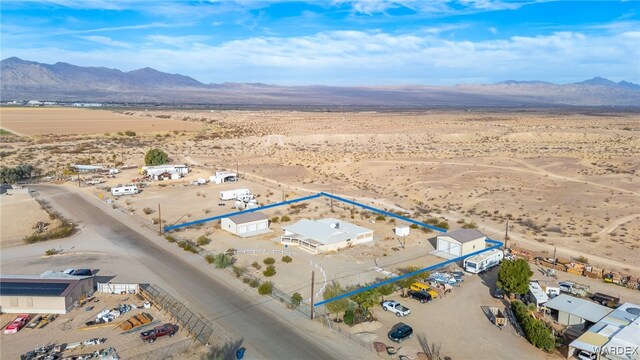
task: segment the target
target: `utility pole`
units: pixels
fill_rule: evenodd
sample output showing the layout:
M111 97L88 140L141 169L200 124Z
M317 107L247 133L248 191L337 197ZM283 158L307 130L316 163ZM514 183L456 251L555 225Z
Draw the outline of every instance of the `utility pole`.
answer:
M78 168L77 172L78 180L78 186L80 189L81 185L80 175L80 171Z
M239 162L237 162L236 167L236 176L239 180Z
M310 312L311 310L310 319L313 320L314 318L314 271L312 271L311 276L311 289Z
M333 198L330 198L330 206L333 211ZM333 187L331 184L331 195L333 195Z
M158 206L158 210L159 226L159 235L162 235L163 233L162 222L161 211L161 207L159 202Z
M556 263L556 252L557 248L555 245L554 248L553 262L554 266Z
M508 218L506 222L505 233L505 246L504 244L505 249L508 248L508 239L509 241L508 234Z
M282 190L282 202L286 201L285 200L285 192L286 191Z

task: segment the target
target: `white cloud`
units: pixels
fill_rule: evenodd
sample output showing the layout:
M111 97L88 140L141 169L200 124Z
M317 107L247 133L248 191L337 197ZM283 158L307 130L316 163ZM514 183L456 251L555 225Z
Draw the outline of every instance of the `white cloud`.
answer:
M131 45L125 42L117 41L105 36L79 36L79 38L105 45L115 47L129 48L132 46Z
M496 27L489 27L487 30L493 34L494 34L494 35L498 33L498 31Z
M148 66L164 71L192 76L203 82L258 82L288 84L394 84L403 83L426 84L449 84L481 79L492 82L508 79L534 79L562 82L576 81L598 76L604 76L616 80L640 81L637 60L640 56L640 31L627 31L614 34L595 35L577 32L559 32L542 36L515 36L510 38L479 41L457 41L424 32L393 34L380 31L327 31L307 36L289 37L256 37L230 41L214 45L201 43L198 37L150 37L148 42L136 45L135 50L122 48L87 51L73 51L55 48L37 49L4 49L4 54L42 62L69 61L79 65L106 66L128 70Z

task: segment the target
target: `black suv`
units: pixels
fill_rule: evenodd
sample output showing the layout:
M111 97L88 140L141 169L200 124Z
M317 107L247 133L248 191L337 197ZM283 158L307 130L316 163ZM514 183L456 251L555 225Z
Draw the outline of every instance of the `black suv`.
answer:
M391 330L388 334L389 339L395 342L399 343L404 340L412 337L413 330L410 326L403 323L397 323Z
M422 291L417 291L409 290L407 293L408 297L410 297L417 300L421 303L429 302L433 299L432 298L430 294Z

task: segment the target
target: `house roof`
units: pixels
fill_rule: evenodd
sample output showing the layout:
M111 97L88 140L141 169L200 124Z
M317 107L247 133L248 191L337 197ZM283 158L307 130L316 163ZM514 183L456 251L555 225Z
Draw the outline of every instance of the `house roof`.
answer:
M592 351L594 347L600 347L611 348L611 346L622 346L630 340L630 344L637 344L637 335L640 330L640 305L630 303L626 303L612 311L594 325L584 334L570 344L572 347L588 351ZM639 357L627 357L627 359L638 359Z
M461 243L465 243L485 237L487 236L476 229L457 229L438 236L438 237L443 236L449 237Z
M258 221L268 219L268 217L262 213L260 212L250 212L248 213L244 213L242 214L229 217L229 221L230 220L236 224L241 224Z
M326 218L324 219L320 219L316 222L331 226L337 224L336 228L342 231L358 235L360 234L372 232L372 230L367 228L362 227L345 221L333 218Z
M596 323L610 313L611 309L588 300L582 299L564 294L559 295L545 303L545 306L548 308L568 313L574 315L591 322Z
M84 280L92 276L75 276L53 271L48 271L38 275L2 275L0 278L0 292L1 296L41 296L45 297L58 296L65 296L74 289L77 284Z
M326 245L348 240L357 237L363 231L352 232L350 231L363 230L366 232L371 232L371 230L339 220L329 218L316 221L305 219L299 221L292 225L283 227L284 230L298 235L303 239L308 240L313 240L322 245ZM337 222L339 224L337 228L330 225Z

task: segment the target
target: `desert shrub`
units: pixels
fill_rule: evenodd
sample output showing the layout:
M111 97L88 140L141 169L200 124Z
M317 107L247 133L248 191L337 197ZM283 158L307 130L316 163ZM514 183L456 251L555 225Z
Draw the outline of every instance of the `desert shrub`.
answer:
M250 265L253 267L257 270L260 270L262 266L256 261L255 261Z
M477 224L475 222L471 221L471 222L463 224L462 227L462 228L469 229L475 229L477 228Z
M248 284L251 282L251 278L247 277L245 277L242 279L243 283Z
M355 314L353 309L347 309L345 312L344 317L343 319L345 324L351 326L353 325L354 321Z
M412 229L417 229L418 227L418 225L416 224L411 224L410 227Z
M173 243L177 241L176 240L175 237L174 237L170 235L166 235L165 238L169 243Z
M249 286L253 288L255 288L259 286L260 284L259 280L255 279L251 279L249 283Z
M300 293L296 292L292 294L291 298L292 304L292 306L296 307L299 306L303 299Z
M287 222L291 220L289 216L285 215L281 217L281 221L283 222Z
M224 253L220 253L216 255L215 256L214 262L216 267L217 268L221 269L226 268L232 265L234 261L234 258Z
M208 264L210 264L214 263L215 259L215 256L214 256L210 254L209 254L205 256L205 260L206 260Z
M135 137L136 136L136 132L129 130L128 130L124 132L124 135L132 137Z
M287 255L286 255L282 257L281 261L285 263L291 263L293 259L291 259L293 258Z
M74 234L76 230L76 225L70 222L63 220L60 226L57 228L49 230L43 233L34 233L31 235L23 237L23 241L27 244L32 244L37 242L68 237Z
M46 256L50 256L58 254L60 251L60 250L53 248L46 250L45 253Z
M146 206L143 210L143 213L146 215L148 215L154 212L153 211L151 208L147 207Z
M515 301L510 305L525 334L525 336L530 343L535 346L548 352L552 352L555 348L556 340L548 326L543 322L531 316L525 304L520 301Z
M247 269L246 267L238 266L234 265L233 264L232 269L236 277L239 278L246 273Z
M266 277L270 277L275 275L276 274L276 270L274 265L269 265L264 272L263 270L263 275Z
M184 250L185 251L189 251L193 253L197 253L198 252L198 248L197 247L193 242L185 240L182 240L178 242L178 246Z
M278 216L274 216L276 217L272 217L271 220L272 223L278 223L279 221L280 220Z
M584 256L581 256L576 259L579 262L583 263L588 264L589 262L588 258Z
M374 219L377 221L382 221L386 220L386 217L383 215L379 215Z
M268 257L263 260L263 263L267 265L271 265L275 263L275 259L271 257Z
M272 293L273 289L273 283L269 281L261 284L258 288L258 293L262 295L268 295Z
M204 235L201 236L197 238L197 243L199 246L203 246L209 244L211 241L211 239Z

